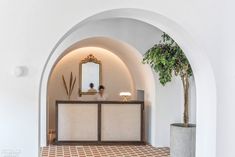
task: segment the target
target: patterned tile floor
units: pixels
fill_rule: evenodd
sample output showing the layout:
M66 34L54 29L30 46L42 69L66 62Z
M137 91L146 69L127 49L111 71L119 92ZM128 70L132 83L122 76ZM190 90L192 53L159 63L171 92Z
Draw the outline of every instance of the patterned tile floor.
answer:
M41 148L41 157L169 157L169 148L163 147L165 148L155 148L151 146L147 145L143 145L137 146L129 145L125 146L117 145L115 146L50 146Z

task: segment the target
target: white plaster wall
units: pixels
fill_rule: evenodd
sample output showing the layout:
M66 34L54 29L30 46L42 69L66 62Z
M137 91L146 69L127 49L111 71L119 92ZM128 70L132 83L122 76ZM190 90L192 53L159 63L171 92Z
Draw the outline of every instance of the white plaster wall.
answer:
M107 95L107 100L122 100L118 93L125 91L131 92L134 97L135 91L135 86L131 75L128 69L121 59L115 55L111 52L102 48L94 47L85 47L74 50L70 52L66 55L57 63L52 72L50 79L48 83L49 119L49 128L55 130L55 100L68 100L63 84L61 76L64 75L68 84L69 80L70 73L71 71L77 80L75 85L74 90L71 96L71 100L95 100L95 95L83 95L82 97L78 97L79 79L79 65L80 61L87 57L89 54L93 54L96 58L102 62L102 83L105 87L105 91ZM132 96L130 99L135 99ZM95 87L98 91L97 87Z
M196 42L200 43L209 59L212 65L216 79L218 108L217 117L217 157L234 157L233 145L235 137L235 125L233 121L235 119L233 94L235 89L234 84L235 73L233 68L234 66L234 55L233 40L235 32L234 27L234 8L234 1L230 0L201 0L193 1L183 0L175 1L167 0L163 1L157 0L149 0L148 2L140 0L131 1L107 0L93 1L89 0L83 1L58 1L54 0L48 1L30 1L24 0L20 1L10 0L2 0L0 3L0 17L1 21L0 32L0 48L1 52L0 65L1 69L0 86L0 128L1 132L0 137L0 149L20 150L20 155L26 157L37 156L38 146L37 148L38 141L37 137L38 133L38 126L36 121L38 120L38 92L40 75L42 71L43 65L53 47L60 37L75 24L89 16L104 10L116 8L140 8L157 12L172 19L188 32ZM11 75L11 69L18 65L24 65L28 67L28 73L27 77L17 78ZM200 120L207 117L206 113ZM207 93L209 98L211 93Z
M235 133L234 135L235 129L235 122L234 124L235 114L234 115L235 107L234 95L235 87L235 69L234 71L235 64L234 60L235 56L234 50L235 22L234 18L235 12L234 8L235 2L231 0L227 0L222 3L227 8L223 10L225 17L219 21L221 29L220 34L214 34L218 39L219 37L222 42L219 49L220 53L216 54L216 56L211 55L214 61L215 74L217 79L218 95L217 100L218 98L217 127L217 157L231 157L235 156L234 145ZM211 44L211 48L215 50L217 49L217 46Z

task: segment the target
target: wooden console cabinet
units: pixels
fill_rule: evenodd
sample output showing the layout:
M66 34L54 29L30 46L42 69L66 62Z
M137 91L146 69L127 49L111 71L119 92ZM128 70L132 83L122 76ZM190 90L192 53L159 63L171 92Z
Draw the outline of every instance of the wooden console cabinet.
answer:
M118 101L56 101L56 143L59 144L144 144L144 122L143 118L144 110L144 102L140 101L130 101L126 102Z

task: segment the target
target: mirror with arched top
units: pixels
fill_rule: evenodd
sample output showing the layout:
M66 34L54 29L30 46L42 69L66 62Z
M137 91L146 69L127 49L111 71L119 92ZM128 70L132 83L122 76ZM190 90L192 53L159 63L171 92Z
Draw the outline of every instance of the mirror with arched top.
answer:
M92 95L97 93L99 85L103 84L102 83L102 66L101 61L96 58L95 57L94 55L90 54L79 63L79 96L86 95Z

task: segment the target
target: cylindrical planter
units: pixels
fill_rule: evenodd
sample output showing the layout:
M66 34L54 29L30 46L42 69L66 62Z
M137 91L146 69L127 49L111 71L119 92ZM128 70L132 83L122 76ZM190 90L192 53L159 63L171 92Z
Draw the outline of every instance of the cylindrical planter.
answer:
M178 124L178 123L176 124L171 124L170 135L170 157L195 157L195 153L196 135L196 125L190 124L189 127L184 127L183 124Z

